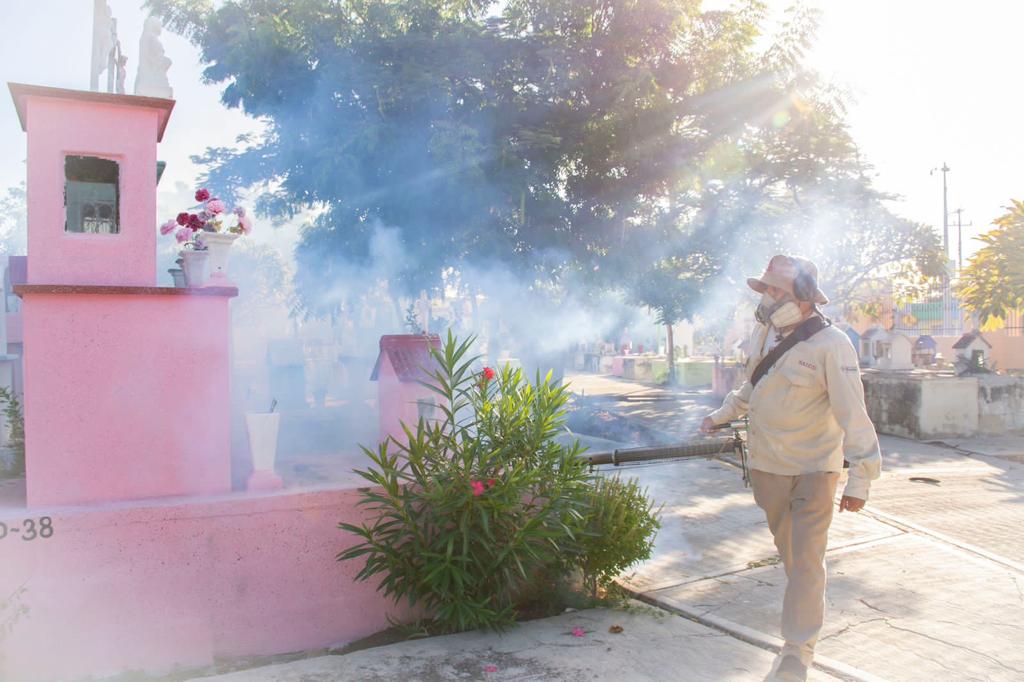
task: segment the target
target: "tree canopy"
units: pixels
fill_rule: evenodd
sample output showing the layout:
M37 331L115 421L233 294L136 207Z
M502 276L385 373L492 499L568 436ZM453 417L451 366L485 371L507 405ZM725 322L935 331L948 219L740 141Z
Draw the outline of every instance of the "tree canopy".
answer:
M821 258L822 275L852 285L869 270L918 258L934 245L926 228L898 219L884 207L885 196L874 190L843 120L842 99L800 65L816 25L815 13L797 9L765 49L757 48L766 23L764 2L750 0L729 11L704 11L697 0L405 0L292 0L229 0L214 10L209 0L148 0L150 6L200 47L207 81L224 84L223 102L268 122L265 135L243 140L241 148L208 150L204 157L212 183L219 187L263 186L257 209L279 219L310 209L314 216L297 246L296 290L307 311L328 312L342 305L331 282L348 274L351 263L370 260L379 226L396 229L400 246L408 255L387 274L393 292L406 295L440 286L445 268L508 269L527 281L557 281L569 271L584 286L623 288L669 323L697 314L711 283L759 269L770 252L787 248Z
M978 316L983 330L997 329L1003 326L1009 313L1024 309L1024 201L1012 200L1005 214L994 221L996 228L978 237L985 245L974 254L961 275L961 287L959 293L963 305Z

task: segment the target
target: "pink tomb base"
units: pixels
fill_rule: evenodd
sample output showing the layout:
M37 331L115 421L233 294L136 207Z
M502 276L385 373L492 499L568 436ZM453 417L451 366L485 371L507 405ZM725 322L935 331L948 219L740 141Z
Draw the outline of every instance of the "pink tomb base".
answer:
M51 519L53 536L25 541L23 531L0 540L0 587L4 599L23 585L22 604L30 610L0 641L0 681L75 680L110 676L132 670L152 673L201 668L225 660L317 649L345 644L390 627L387 616L402 619L409 613L384 598L372 582L353 582L360 562L337 562L336 554L357 541L336 527L339 522L361 523L358 490L340 490L227 495L221 497L141 501L94 508L0 509L0 523L21 530L30 519L38 530L42 517Z

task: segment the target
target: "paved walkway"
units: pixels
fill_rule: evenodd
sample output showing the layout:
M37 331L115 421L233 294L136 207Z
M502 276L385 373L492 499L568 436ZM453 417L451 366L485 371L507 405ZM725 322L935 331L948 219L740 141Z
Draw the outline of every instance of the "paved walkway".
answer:
M708 682L761 680L772 664L773 654L720 632L658 609L639 604L627 610L587 610L525 623L503 635L475 632L410 641L338 656L325 656L203 679L230 682L436 682L452 680L535 681L585 681L646 682L651 680ZM815 670L810 679L819 682L836 679ZM582 637L572 635L575 628L582 630ZM621 633L610 632L617 625Z
M952 679L963 680L1024 680L1024 466L1017 460L1022 441L1012 438L956 442L957 449L883 436L884 474L873 487L868 509L861 514L837 514L830 534L828 614L818 654L867 675L892 680ZM691 461L622 468L623 475L637 476L648 487L652 497L666 505L654 557L623 581L640 597L762 644L775 644L784 577L762 515L741 482L738 469L724 462ZM703 400L680 412L665 411L648 422L690 439L706 404ZM604 377L574 377L577 386L600 390L618 403L638 389L637 384ZM964 452L997 452L999 456L969 455Z

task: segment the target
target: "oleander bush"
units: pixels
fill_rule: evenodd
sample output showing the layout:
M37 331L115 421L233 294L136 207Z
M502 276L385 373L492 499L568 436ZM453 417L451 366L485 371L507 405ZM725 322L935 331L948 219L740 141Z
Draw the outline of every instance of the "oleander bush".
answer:
M660 524L659 517L660 509L656 510L646 491L641 489L636 479L623 480L617 476L597 479L591 487L583 531L578 533L580 544L578 560L585 585L592 596L597 597L599 587L606 588L625 570L650 557Z
M638 489L598 478L591 472L578 441L565 446L554 438L564 428L569 391L546 376L528 382L520 369L479 367L479 358L469 355L474 339L459 342L449 333L443 348L431 351L436 365L425 385L437 394L436 416L404 427L404 438L387 440L375 449L362 448L371 465L357 473L372 485L361 492L368 522L339 525L358 541L337 555L340 561L364 560L356 580L379 579L379 589L396 601L405 599L431 617L431 631L450 632L477 628L501 629L514 623L526 602L550 590L580 568L602 582L619 566L628 565L649 553L652 524L637 500ZM635 534L616 538L600 538L606 531Z

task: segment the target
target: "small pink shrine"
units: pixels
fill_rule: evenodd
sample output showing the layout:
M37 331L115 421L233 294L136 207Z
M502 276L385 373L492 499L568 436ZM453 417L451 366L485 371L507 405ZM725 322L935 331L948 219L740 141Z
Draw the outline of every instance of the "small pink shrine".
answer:
M431 419L434 415L437 394L420 383L429 380L429 375L436 364L431 354L431 349L440 349L441 343L438 335L383 335L380 340L380 353L370 379L378 382L379 436L381 441L392 438L400 442L406 440L402 423L414 429L420 418Z

